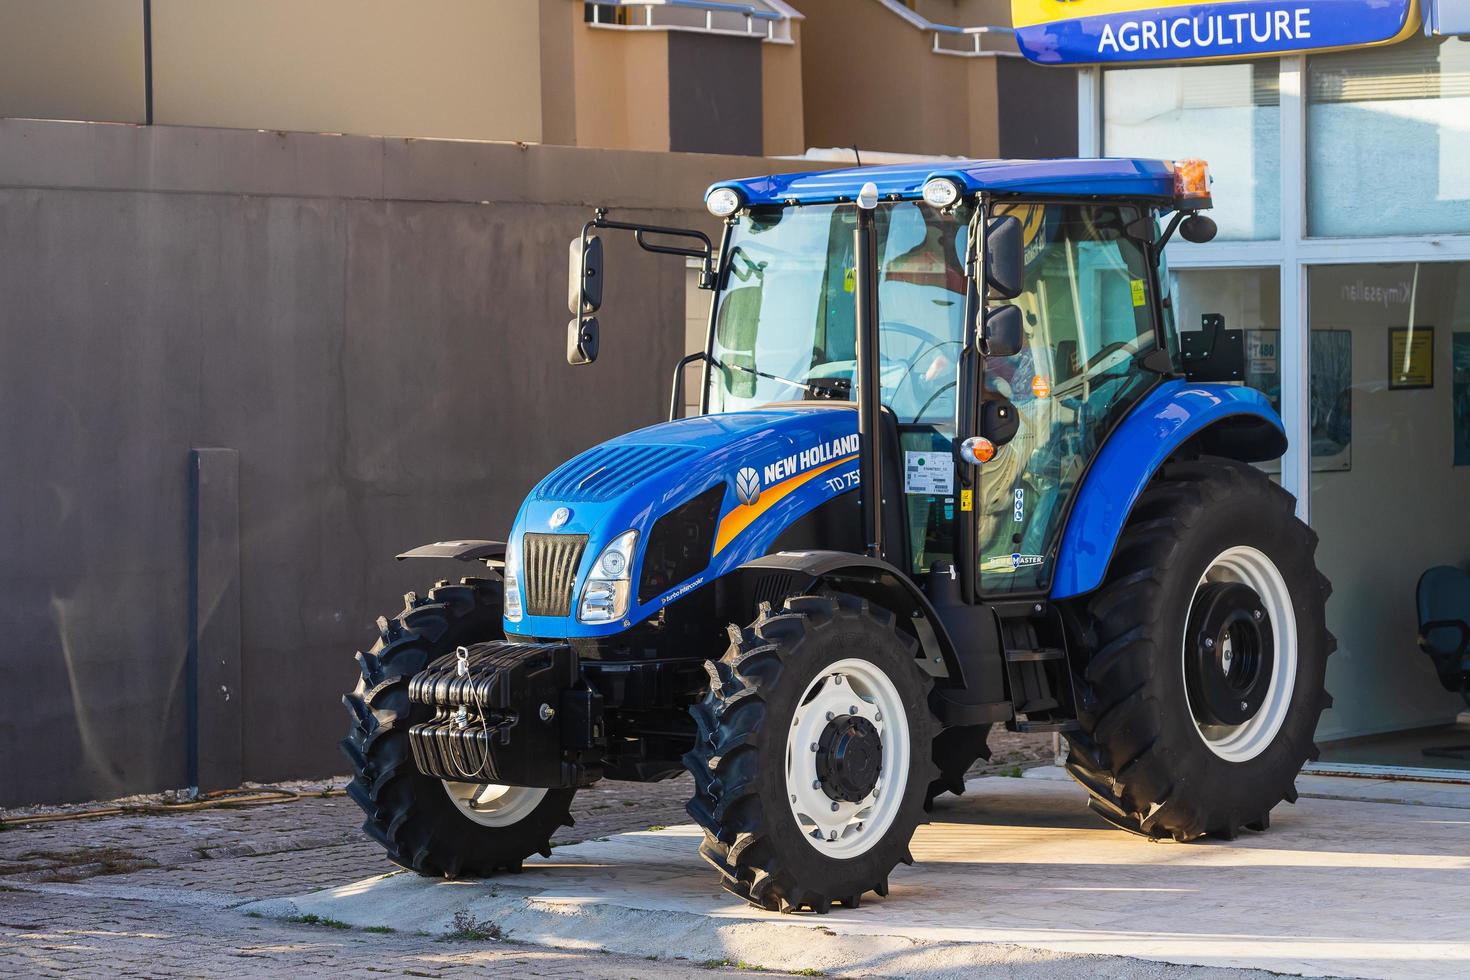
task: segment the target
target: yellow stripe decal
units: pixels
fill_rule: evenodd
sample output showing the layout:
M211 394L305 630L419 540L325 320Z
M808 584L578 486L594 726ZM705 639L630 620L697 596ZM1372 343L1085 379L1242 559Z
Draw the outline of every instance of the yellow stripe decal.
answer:
M713 553L717 555L751 524L777 502L815 477L833 468L858 458L858 454L852 454L794 476L764 489L754 504L738 505L721 520L717 533Z

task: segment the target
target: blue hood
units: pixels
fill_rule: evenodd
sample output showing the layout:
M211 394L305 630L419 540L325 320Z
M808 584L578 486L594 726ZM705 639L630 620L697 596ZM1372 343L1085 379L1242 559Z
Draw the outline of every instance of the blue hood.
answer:
M569 616L526 616L519 622L505 621L506 634L550 638L607 636L620 632L658 612L667 603L765 553L785 527L823 502L858 486L857 412L850 406L815 404L695 417L647 427L593 447L554 470L533 489L517 515L508 544L507 571L517 575L523 595L529 586L521 568L522 539L526 532L588 536L578 563ZM661 516L717 485L724 486L710 562L703 570L642 603L638 593L644 550L652 525ZM583 585L596 559L611 541L630 529L638 532L638 548L629 570L633 593L627 615L617 622L585 624L575 619Z

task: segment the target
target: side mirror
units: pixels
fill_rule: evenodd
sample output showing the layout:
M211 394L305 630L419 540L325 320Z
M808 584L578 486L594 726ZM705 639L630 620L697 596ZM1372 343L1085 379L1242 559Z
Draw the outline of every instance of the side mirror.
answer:
M573 366L589 364L595 361L598 355L600 330L598 321L594 316L584 319L573 319L568 323L567 346L567 362Z
M1187 241L1198 244L1204 244L1214 239L1218 229L1216 222L1212 218L1196 213L1188 216L1180 224L1179 231L1182 237Z
M1020 353L1025 344L1024 320L1021 309L1013 303L985 310L981 336L981 353L988 357L1010 357Z
M574 316L596 313L602 304L603 252L601 239L594 235L584 239L581 235L571 241L570 248L568 278L568 312Z
M1013 299L1024 291L1024 230L1021 221L1013 215L1005 215L989 222L986 234L986 259L985 277L989 295L1001 299Z

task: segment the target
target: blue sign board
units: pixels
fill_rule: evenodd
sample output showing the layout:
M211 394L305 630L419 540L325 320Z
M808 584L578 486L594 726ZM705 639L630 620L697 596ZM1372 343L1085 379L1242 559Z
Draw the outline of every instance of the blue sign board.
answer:
M1171 62L1273 56L1295 52L1349 48L1394 42L1410 35L1419 27L1416 0L1230 0L1214 3L1163 0L1141 3L1131 0L1013 0L1013 16L1019 48L1030 61L1047 64Z

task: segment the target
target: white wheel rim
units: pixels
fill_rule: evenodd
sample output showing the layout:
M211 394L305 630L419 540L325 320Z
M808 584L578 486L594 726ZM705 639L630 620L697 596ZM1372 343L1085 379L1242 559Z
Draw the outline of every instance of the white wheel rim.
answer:
M810 683L803 694L789 733L786 756L787 799L792 814L810 845L826 856L845 860L863 854L879 842L897 819L910 766L910 733L902 699L890 678L874 664L861 659L845 659L832 664ZM834 801L820 786L816 765L817 752L813 750L832 717L855 714L874 726L881 740L881 762L876 784L866 798L858 802Z
M487 827L507 827L525 819L542 801L548 792L546 788L508 786L497 784L476 784L443 780L442 783L448 795L462 814L475 823Z
M1253 716L1238 726L1202 724L1187 705L1196 730L1207 747L1220 758L1236 763L1249 761L1260 755L1274 740L1289 713L1296 679L1298 659L1296 619L1290 593L1283 576L1268 556L1253 547L1237 546L1225 550L1211 562L1197 584L1190 605L1191 610L1200 587L1208 583L1238 583L1250 587L1260 599L1270 621L1273 647L1273 667L1264 699ZM1181 671L1185 670L1190 637L1184 636L1181 649Z

